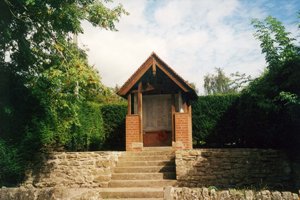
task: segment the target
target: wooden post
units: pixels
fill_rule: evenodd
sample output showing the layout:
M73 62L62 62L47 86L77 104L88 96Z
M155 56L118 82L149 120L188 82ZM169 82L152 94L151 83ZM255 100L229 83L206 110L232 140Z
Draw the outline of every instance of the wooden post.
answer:
M131 115L131 93L129 93L127 98L128 100L128 108L127 115Z
M188 112L188 108L186 100L184 100L183 107L184 113L187 113Z
M188 105L188 112L190 116L191 118L192 116L192 106L190 105Z
M181 91L179 91L178 96L178 105L179 103L178 108L179 108L178 112L182 112L183 111L183 107L182 96Z
M138 86L138 114L140 117L140 142L143 142L143 127L142 123L143 125L142 114L142 82L140 82Z

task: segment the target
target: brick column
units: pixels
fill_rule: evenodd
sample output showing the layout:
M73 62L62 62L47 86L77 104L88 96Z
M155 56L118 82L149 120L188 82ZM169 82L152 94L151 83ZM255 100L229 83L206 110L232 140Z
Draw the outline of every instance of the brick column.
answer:
M138 115L127 115L126 118L126 151L137 151L142 150L143 146L143 144L144 143L140 142L140 116Z
M179 149L192 149L192 130L191 117L189 113L175 113L175 142L173 145L174 148Z

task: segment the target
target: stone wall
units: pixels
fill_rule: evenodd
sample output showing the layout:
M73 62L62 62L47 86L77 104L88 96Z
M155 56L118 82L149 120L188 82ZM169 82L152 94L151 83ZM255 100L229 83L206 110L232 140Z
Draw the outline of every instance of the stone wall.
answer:
M290 192L284 192L264 190L260 191L248 190L235 190L235 189L216 191L215 189L203 188L178 188L169 187L165 188L164 199L167 200L224 200L230 200L228 199L237 200L299 200L299 194Z
M28 188L21 187L17 188L4 188L0 189L0 199L3 200L94 200L103 199L101 196L101 191L98 190L100 189L90 188L67 188L63 187L45 188Z
M111 178L112 170L118 160L118 157L123 153L119 152L58 152L48 155L44 156L40 163L31 171L27 175L27 181L23 184L27 187L28 186L33 186L38 188L63 186L66 187L107 187L109 182Z
M287 157L283 152L274 150L250 149L196 149L192 150L182 150L176 151L176 173L179 186L196 187L209 186L228 187L252 186L257 187L284 188L289 188L292 182L291 177L292 172L290 163Z

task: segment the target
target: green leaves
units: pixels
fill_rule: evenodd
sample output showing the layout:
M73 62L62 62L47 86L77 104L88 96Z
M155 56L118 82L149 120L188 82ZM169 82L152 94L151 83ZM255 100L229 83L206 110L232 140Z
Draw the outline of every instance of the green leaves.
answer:
M197 101L193 101L192 105L193 113L192 111L193 135L193 142L195 147L199 147L204 144L207 146L212 146L216 145L220 147L224 145L225 138L230 136L231 137L229 141L227 140L228 143L232 143L237 141L232 139L234 134L232 130L234 130L234 123L232 123L236 121L236 113L232 113L232 108L239 98L239 94L221 94L217 95L200 96Z
M83 32L81 21L86 20L98 27L110 30L116 30L115 24L123 14L127 14L121 5L105 7L112 1L100 0L5 0L0 2L0 125L0 186L4 183L17 183L24 172L23 165L28 165L28 161L32 160L36 152L44 150L60 150L64 149L79 150L98 149L102 148L105 139L99 106L84 102L91 101L103 102L110 99L111 90L102 84L98 72L88 64L86 53L72 42L72 35Z
M234 73L230 75L231 77L226 76L222 68L216 68L216 74L208 74L204 76L204 85L205 93L209 95L214 94L236 93L241 89L245 87L252 79L251 76L246 76L246 74L242 74L238 72Z
M88 12L87 13L85 17L85 19L86 19L91 22L94 26L98 26L105 29L112 30L117 30L115 26L114 21L119 21L121 14L129 14L123 9L122 5L118 5L117 7L110 9L106 7L101 3L96 3L92 4L86 8Z
M5 186L9 186L14 184L17 182L15 181L20 181L22 177L23 167L20 157L16 148L13 147L8 145L0 138L0 170L0 187L5 184Z
M259 21L258 19L253 19L252 24L256 30L254 35L261 43L262 53L264 53L268 63L268 67L274 67L280 65L286 61L296 56L297 52L295 47L292 42L296 39L289 37L291 33L286 32L285 28L280 21L270 16L263 21Z
M28 127L27 131L28 135L36 134L36 137L29 137L40 140L40 144L45 147L56 147L66 146L72 139L72 132L81 125L79 119L80 107L83 101L98 101L100 96L103 99L107 98L105 93L108 89L101 83L99 74L93 67L89 66L87 60L85 52L72 43L72 34L76 34L82 32L81 21L86 20L98 27L110 30L116 30L115 24L123 14L127 14L121 5L105 7L112 1L86 0L71 1L65 0L47 0L43 1L37 0L5 0L0 2L1 8L6 8L6 12L0 12L0 61L1 67L5 67L11 71L23 81L23 85L27 87L33 97L37 99L41 110L35 114L34 120L28 123ZM5 58L8 55L10 59Z
M283 147L291 148L294 146L299 146L299 125L300 119L299 110L300 108L299 103L300 87L299 83L300 67L300 61L299 48L293 43L295 39L291 37L289 32L286 31L282 23L272 17L267 17L263 22L256 19L251 22L256 30L254 35L261 43L262 53L264 53L268 66L264 73L258 78L251 82L248 88L242 92L240 107L246 111L240 116L245 119L246 123L241 123L240 127L245 127L245 138L251 139L250 134L256 132L256 138L259 138L258 142L266 146ZM254 117L257 121L249 123ZM292 140L289 138L295 138Z
M281 91L279 94L279 98L278 99L285 102L285 105L290 104L296 104L300 105L300 101L299 97L295 94L288 92Z
M206 94L217 94L226 93L230 92L229 83L230 83L230 79L225 75L224 71L220 68L216 68L216 75L210 74L206 74L208 75L204 76L204 87Z

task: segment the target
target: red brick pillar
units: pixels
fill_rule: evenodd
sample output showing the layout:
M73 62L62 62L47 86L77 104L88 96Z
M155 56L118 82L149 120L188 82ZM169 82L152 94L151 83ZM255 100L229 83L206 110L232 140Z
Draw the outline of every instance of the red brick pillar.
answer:
M192 149L192 129L191 118L190 113L175 113L175 142L174 147L177 149Z
M140 116L138 115L127 115L126 118L126 151L142 150L143 146L143 144L140 140Z

